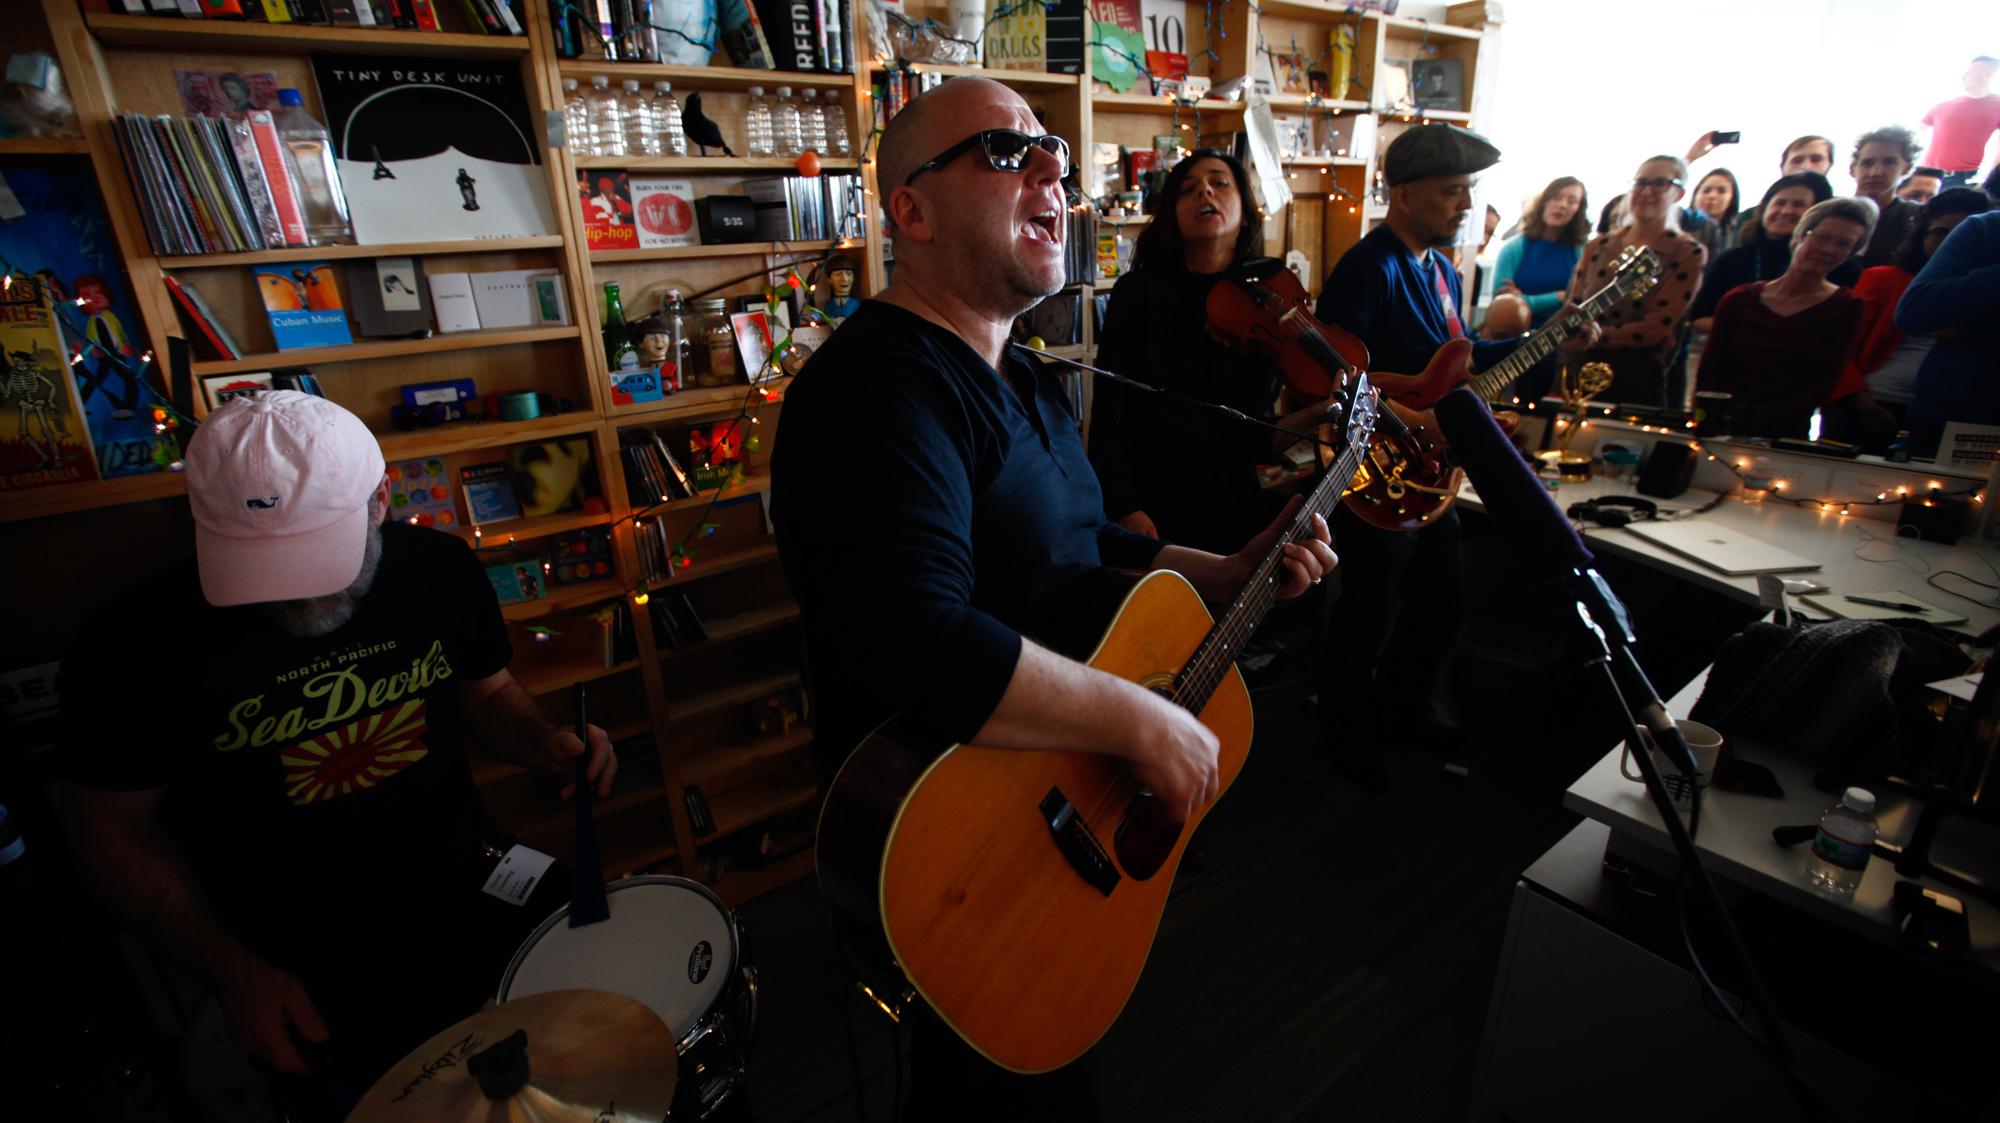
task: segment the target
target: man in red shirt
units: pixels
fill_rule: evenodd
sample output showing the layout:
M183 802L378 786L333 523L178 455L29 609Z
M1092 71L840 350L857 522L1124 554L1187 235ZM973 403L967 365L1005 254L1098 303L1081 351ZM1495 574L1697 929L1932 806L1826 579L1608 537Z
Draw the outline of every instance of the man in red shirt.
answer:
M1979 56L1972 59L1963 77L1964 95L1936 105L1922 119L1922 123L1933 127L1931 142L1924 163L1942 168L1944 187L1968 186L1982 164L1987 141L2000 126L2000 96L1988 91L1996 71L2000 71L2000 61L1990 56Z

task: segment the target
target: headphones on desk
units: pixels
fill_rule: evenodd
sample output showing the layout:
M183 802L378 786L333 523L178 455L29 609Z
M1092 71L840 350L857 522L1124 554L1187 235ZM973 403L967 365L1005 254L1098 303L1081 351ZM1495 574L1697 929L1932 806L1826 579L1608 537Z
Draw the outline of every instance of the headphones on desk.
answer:
M1595 498L1570 505L1566 513L1571 520L1588 521L1606 527L1622 527L1639 520L1657 520L1659 507L1649 499L1633 496L1618 496L1614 495Z

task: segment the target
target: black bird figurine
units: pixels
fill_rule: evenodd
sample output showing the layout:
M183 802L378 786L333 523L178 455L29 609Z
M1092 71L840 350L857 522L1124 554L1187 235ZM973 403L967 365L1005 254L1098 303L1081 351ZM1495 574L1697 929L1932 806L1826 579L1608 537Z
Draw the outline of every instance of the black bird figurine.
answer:
M735 156L724 141L719 126L703 113L700 92L691 92L687 97L683 110L683 127L686 138L701 148L700 155L707 156L707 147L720 147L726 156Z

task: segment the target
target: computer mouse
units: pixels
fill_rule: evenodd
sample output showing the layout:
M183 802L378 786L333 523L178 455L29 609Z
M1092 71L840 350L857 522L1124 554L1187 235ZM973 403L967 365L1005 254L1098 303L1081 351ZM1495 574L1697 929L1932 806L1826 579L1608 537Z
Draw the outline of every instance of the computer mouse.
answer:
M1813 580L1800 578L1785 578L1783 582L1786 593L1793 595L1815 594L1827 591L1828 586L1823 583Z

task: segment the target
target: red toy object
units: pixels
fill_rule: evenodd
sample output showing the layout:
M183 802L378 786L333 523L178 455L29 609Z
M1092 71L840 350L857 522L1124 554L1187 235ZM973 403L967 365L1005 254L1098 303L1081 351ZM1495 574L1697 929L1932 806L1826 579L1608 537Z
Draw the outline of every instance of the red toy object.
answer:
M800 175L808 177L818 177L821 173L821 161L817 152L809 150L801 154L795 162L795 168Z

